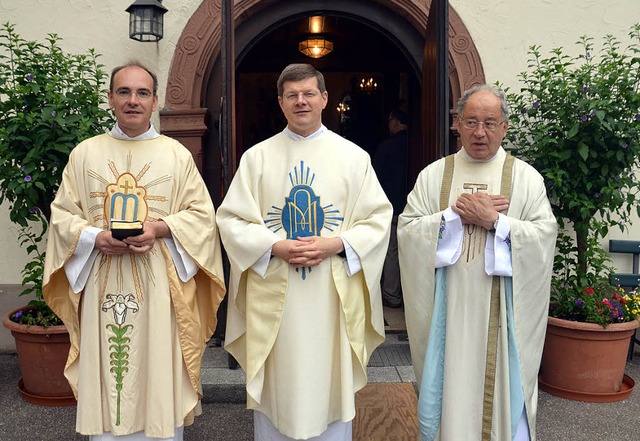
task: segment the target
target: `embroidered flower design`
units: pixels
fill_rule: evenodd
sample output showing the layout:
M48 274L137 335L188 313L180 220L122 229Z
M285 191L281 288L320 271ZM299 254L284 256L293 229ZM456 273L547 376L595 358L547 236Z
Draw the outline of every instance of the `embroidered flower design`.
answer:
M512 252L512 246L510 238L510 235L508 235L504 240L504 242L507 246L510 253Z
M445 217L442 217L439 229L438 239L442 239L445 231L446 229L446 222L444 218Z
M108 309L113 309L114 319L118 325L122 325L125 321L127 312L130 308L134 313L138 311L139 307L132 294L122 295L124 294L107 294L107 300L103 303L102 308L103 312L107 312Z

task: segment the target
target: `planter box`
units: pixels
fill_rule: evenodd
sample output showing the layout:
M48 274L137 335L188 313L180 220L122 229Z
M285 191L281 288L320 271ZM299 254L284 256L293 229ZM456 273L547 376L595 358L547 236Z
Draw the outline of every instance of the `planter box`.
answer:
M76 400L64 374L64 370L70 347L69 334L64 326L53 326L49 327L35 326L29 326L13 322L9 317L19 310L28 310L27 306L8 312L3 319L3 325L10 330L15 340L22 377L17 385L24 399L33 404L52 406L67 406L76 404Z
M569 399L584 401L606 402L623 400L630 395L635 383L630 377L624 375L630 338L640 323L636 320L625 323L611 324L604 328L597 324L577 322L549 317L539 380L540 388L549 393Z

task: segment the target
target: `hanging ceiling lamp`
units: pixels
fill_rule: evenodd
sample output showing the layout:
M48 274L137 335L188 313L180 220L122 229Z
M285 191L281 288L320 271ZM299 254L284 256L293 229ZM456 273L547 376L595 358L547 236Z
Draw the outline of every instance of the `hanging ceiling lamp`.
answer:
M298 48L300 52L309 57L314 58L320 58L332 52L334 47L333 42L329 41L324 35L325 29L324 23L325 17L321 16L313 16L309 18L309 34L305 40L299 42Z
M160 0L137 0L125 10L130 13L129 36L132 39L143 42L156 42L163 38L163 15L167 12L167 8L162 5Z

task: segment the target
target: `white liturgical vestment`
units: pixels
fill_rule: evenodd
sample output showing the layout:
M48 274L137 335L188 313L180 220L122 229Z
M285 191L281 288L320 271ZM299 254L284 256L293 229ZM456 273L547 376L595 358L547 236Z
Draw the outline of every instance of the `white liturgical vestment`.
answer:
M47 302L65 324L70 333L71 347L65 373L78 400L76 430L85 435L166 438L181 436L183 426L189 425L200 412L200 364L206 343L215 329L217 308L224 295L221 255L213 205L190 152L175 140L162 136L145 139L119 139L105 133L82 142L71 153L52 210L47 249L43 291ZM86 248L100 230L108 230L112 219L123 221L165 221L172 236L156 240L153 249L145 254L106 255Z
M293 140L283 132L247 150L241 158L239 169L217 214L221 237L231 263L230 294L225 345L246 371L248 407L262 413L282 435L295 439L308 439L323 434L332 422L351 421L355 415L354 393L366 384L366 367L371 353L385 338L379 282L388 239L392 208L377 180L366 152L331 131L327 131L311 139ZM344 258L334 256L311 268L295 268L279 258L272 258L264 275L256 273L252 267L276 241L312 235L343 238L358 256L362 269L349 277Z
M398 238L405 311L415 373L420 385L420 426L423 440L512 440L518 430L524 408L531 438L535 440L535 421L537 402L537 377L546 327L551 274L557 225L548 201L542 178L532 167L517 159L507 162L507 153L501 148L492 162L472 162L463 149L448 160L442 159L428 166L422 171L399 219ZM451 260L436 257L439 242L447 236L447 210L463 192L474 193L501 194L507 188L508 211L500 215L496 232L472 225L465 225L458 256L450 256ZM502 271L504 254L497 249L506 246L510 251L512 275Z

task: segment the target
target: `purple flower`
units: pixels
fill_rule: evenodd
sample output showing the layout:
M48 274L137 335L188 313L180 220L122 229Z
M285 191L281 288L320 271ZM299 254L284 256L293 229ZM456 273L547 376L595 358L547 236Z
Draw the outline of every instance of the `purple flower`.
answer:
M50 112L51 116L54 116L58 113L54 110L53 110Z
M622 146L622 148L626 150L628 148L628 144L626 143L625 142Z
M588 93L590 89L589 88L588 86L584 86L583 88L583 92L584 94Z
M526 115L528 112L526 108L522 108L521 111L520 111L522 115Z
M600 192L596 192L594 196L596 197L594 198L599 198L601 197L601 193Z
M581 299L577 298L576 300L575 298L575 304L580 308L584 307L584 301Z
M19 311L18 311L13 315L13 319L17 321L18 320L23 316L23 311L21 310Z
M26 175L24 178L24 182L28 182L27 183L32 181L32 177L30 175Z
M640 114L638 114L635 116L635 120L638 122L640 122Z
M581 121L584 122L588 121L588 116L586 115L582 115L581 117Z
M540 106L540 102L537 101L532 104L533 109L538 109Z
M32 74L28 74L26 78L28 82L33 82L34 78L34 75Z
M512 250L512 244L510 239L510 235L509 235L504 239L504 242L507 246L510 253Z
M596 115L596 113L595 109L592 109L589 115L592 117Z
M591 56L590 52L588 50L585 55L585 58L590 58Z
M23 165L22 167L21 165L21 171L24 172L25 172L26 168L27 167Z
M34 206L29 209L29 211L31 214L35 214L39 212L39 208Z

